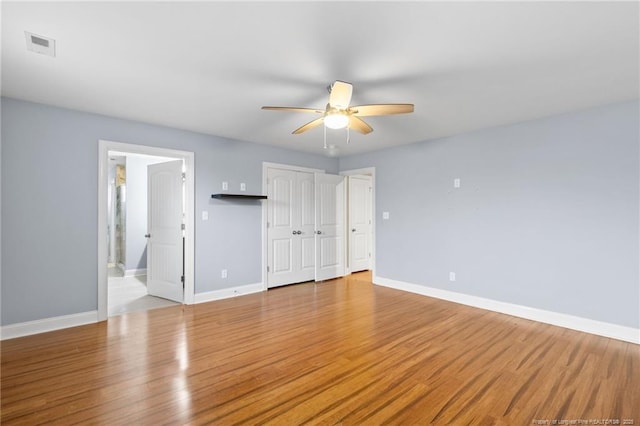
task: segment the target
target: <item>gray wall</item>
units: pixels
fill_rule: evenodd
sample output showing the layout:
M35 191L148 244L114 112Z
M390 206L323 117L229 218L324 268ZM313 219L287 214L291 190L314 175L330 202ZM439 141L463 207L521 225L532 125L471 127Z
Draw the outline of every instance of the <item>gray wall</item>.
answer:
M639 103L634 101L370 153L340 159L340 170L376 166L377 276L636 328L640 327L639 260ZM461 178L461 188L453 189L453 178ZM449 282L449 271L457 272L456 282ZM390 212L390 220L382 220L382 211Z
M210 195L220 190L222 181L228 181L232 190L237 190L240 182L247 182L247 193L261 192L262 161L276 162L337 171L337 160L268 146L243 142L10 99L2 97L2 166L2 255L1 324L5 325L39 319L97 310L97 217L98 139L191 151L195 152L196 216L195 289L197 293L261 281L261 208L259 203L247 204L211 200ZM209 222L200 221L202 210L209 210ZM220 271L228 268L228 279L220 279Z
M227 180L233 192L245 181L248 193L261 192L262 160L337 171L376 166L377 255L378 276L633 327L640 327L639 300L639 102L624 103L346 158L338 160L270 147L3 98L1 174L2 194L2 325L93 310L97 308L97 139L194 151L196 164L196 260L195 284L197 293L261 281L261 209L259 203L230 203L209 198ZM463 187L453 190L452 179L461 178ZM448 282L448 271L457 272L457 282ZM200 221L202 210L209 210L209 221ZM230 272L226 281L219 277L223 267ZM391 219L383 222L381 212L390 211Z

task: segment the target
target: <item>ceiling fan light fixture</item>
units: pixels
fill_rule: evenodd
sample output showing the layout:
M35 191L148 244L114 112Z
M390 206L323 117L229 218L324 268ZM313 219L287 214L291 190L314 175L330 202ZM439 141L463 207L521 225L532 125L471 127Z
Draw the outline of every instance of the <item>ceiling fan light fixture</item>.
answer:
M327 114L324 118L324 123L327 128L334 129L341 129L347 127L349 121L349 117L345 113L341 112L332 112Z
M414 104L374 104L350 106L353 88L352 84L337 80L329 87L329 101L324 110L310 108L294 107L263 106L262 110L273 110L321 114L321 116L309 122L294 130L291 134L300 134L317 127L322 126L325 134L325 149L326 147L326 129L347 129L347 143L349 143L349 130L353 130L365 135L372 132L373 128L360 117L412 113L414 109Z

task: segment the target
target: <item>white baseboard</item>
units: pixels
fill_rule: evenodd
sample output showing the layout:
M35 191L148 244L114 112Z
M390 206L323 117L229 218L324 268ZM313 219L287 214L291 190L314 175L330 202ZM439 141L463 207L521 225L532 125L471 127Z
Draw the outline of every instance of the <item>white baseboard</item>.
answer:
M87 312L56 317L37 320L21 323L12 324L0 327L0 340L8 339L36 334L51 331L98 322L98 314L96 310ZM264 290L262 283L256 283L231 288L195 294L195 298L194 303L201 303L229 298L252 293L260 292Z
M0 329L0 340L3 340L36 334L61 329L78 326L97 322L97 311L86 312L49 318L2 326Z
M196 293L194 297L194 303L201 303L224 299L264 291L263 283L255 283L246 285L233 287L225 289L217 290L201 293Z
M558 326L583 332L616 339L640 345L640 329L628 327L550 311L469 295L395 280L381 277L374 275L373 280L374 284L462 304L487 310Z
M124 277L130 277L142 275L146 275L147 274L147 270L146 268L144 269L132 269L124 271Z

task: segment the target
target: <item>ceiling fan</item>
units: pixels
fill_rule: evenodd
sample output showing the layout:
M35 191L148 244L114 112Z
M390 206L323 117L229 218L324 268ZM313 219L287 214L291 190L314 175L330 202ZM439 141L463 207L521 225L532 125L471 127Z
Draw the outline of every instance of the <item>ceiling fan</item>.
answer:
M271 110L312 113L317 114L321 114L322 116L311 121L298 128L291 133L296 134L300 134L314 128L324 124L325 128L338 129L347 128L347 130L353 129L363 134L367 134L373 131L372 127L359 117L366 116L373 116L410 113L414 111L414 104L377 104L350 106L353 89L352 84L338 80L328 87L329 93L329 101L324 110L320 109L293 107L263 106L262 110ZM326 130L325 132L325 148L326 146Z

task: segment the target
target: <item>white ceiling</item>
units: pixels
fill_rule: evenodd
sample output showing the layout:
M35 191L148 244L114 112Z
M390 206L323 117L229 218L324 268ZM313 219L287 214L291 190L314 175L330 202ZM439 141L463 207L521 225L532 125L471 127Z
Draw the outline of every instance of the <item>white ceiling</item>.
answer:
M293 130L316 116L260 110L262 104L323 108L328 98L326 87L337 78L354 84L353 104L378 103L415 103L414 114L366 118L375 131L365 136L352 132L350 145L345 144L345 131L329 131L329 144L336 144L338 156L352 154L551 115L578 109L639 98L639 2L355 2L166 2L118 3L78 2L12 3L2 1L2 95L37 102L233 138L323 154L321 126L302 135L290 135ZM56 39L56 59L27 51L24 31Z

